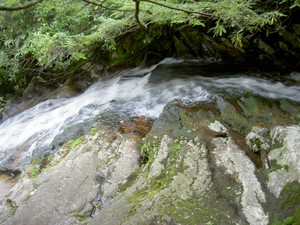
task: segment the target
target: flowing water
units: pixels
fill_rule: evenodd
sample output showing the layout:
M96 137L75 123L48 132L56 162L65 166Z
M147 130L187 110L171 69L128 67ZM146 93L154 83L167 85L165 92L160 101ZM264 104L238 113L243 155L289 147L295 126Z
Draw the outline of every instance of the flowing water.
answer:
M255 93L270 98L283 98L295 101L300 101L300 86L295 84L273 81L248 72L238 72L226 67L214 68L214 65L204 65L200 62L186 62L182 60L167 59L149 68L138 68L122 71L112 79L99 81L93 85L80 95L72 98L64 99L51 99L43 102L7 120L0 125L0 171L19 168L29 163L31 156L53 151L59 145L67 140L87 132L95 124L117 127L120 121L128 119L129 117L142 115L153 118L158 117L166 104L177 99L187 103L205 101L209 101L220 96L229 95L239 95L246 92ZM296 83L300 77L300 73L293 73L290 78Z

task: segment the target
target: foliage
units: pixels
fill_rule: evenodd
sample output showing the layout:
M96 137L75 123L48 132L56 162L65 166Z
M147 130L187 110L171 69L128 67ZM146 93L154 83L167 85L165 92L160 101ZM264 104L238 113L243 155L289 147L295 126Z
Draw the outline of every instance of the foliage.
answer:
M300 195L299 189L300 191L300 187L299 182L295 181L286 184L278 199L278 203L276 204L277 208L278 214L275 214L273 218L271 216L271 221L273 221L269 224L276 225L299 225L300 223L300 209L299 205Z
M4 97L0 96L0 114L3 112L4 108L4 106L5 102Z
M116 50L116 38L126 33L138 30L135 14L135 2L131 0L107 0L100 3L92 0L95 4L81 0L48 0L35 5L27 9L12 12L0 11L0 28L2 32L0 39L0 87L5 84L12 85L17 89L25 85L28 79L26 76L30 76L34 73L56 72L65 70L75 63L81 62L92 58L101 51L112 53ZM172 26L176 24L184 24L192 26L205 26L209 24L209 30L215 36L229 36L235 46L243 47L242 39L246 35L252 35L261 30L276 31L282 24L281 18L285 19L290 8L300 7L299 0L266 1L254 0L170 0L166 1L160 0L140 0L139 20L147 26L152 24ZM0 5L10 7L20 6L25 2L18 0L2 0ZM151 44L159 33L150 35L145 32L144 45Z
M282 0L280 3L280 4L287 3L290 5L290 8L300 7L300 0L293 0L295 1L287 0Z

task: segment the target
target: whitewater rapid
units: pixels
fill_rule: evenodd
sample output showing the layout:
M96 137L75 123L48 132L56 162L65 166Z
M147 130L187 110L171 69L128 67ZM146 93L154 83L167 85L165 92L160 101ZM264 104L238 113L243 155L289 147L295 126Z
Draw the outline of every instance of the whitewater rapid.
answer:
M276 82L247 74L240 73L212 76L205 71L201 71L201 64L197 67L194 62L191 67L182 60L167 59L149 68L137 68L123 71L113 78L105 81L98 81L79 96L66 99L49 99L3 122L0 126L0 170L15 160L22 162L19 166L26 165L34 154L39 154L52 151L64 142L86 132L97 123L114 126L122 120L141 115L155 119L161 114L165 105L176 99L195 102L209 101L217 98L225 93L235 95L247 92L254 93L269 98L282 98L300 102L300 87L296 85L288 85L282 82ZM300 73L293 73L293 77L300 78Z

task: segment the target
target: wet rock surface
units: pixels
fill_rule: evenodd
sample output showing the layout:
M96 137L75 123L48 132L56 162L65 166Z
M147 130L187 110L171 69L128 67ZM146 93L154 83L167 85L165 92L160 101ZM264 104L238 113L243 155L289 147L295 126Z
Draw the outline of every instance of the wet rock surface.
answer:
M135 134L142 136L140 137L145 137L149 131L150 131L152 122L151 119L144 117L146 116L140 116L142 117L137 117L133 118L129 121L121 121L120 132L123 133L137 133Z
M95 210L90 202L100 193L104 202L109 203L116 193L116 185L126 181L130 174L139 167L138 159L139 155L136 149L138 139L133 138L123 139L118 136L111 137L112 134L105 134L100 132L92 136L87 136L80 145L71 150L61 161L55 161L35 179L31 179L24 173L17 184L13 187L9 195L6 196L1 205L1 221L7 224L75 224L79 222L80 218L88 217L92 213L93 215ZM7 199L14 203L16 211L12 213L10 207L7 203ZM99 179L102 173L105 179ZM32 170L27 173L32 173Z
M225 100L213 99L209 102L199 102L190 106L183 106L175 102L168 104L159 118L155 120L149 133L143 138L135 134L136 129L129 129L122 134L94 128L89 134L66 145L41 165L31 164L21 176L11 190L1 197L0 220L3 224L148 224L282 224L287 220L296 221L300 204L299 139L300 135L298 105L292 102L272 101L253 96L246 95L240 98L229 98ZM258 167L254 159L262 162Z

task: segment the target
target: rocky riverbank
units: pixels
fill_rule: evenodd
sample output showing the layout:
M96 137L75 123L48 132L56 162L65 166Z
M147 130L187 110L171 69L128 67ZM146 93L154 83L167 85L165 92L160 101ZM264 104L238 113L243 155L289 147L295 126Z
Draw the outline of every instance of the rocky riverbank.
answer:
M94 127L87 135L66 144L56 153L40 161L32 162L19 178L8 194L1 196L0 221L5 224L151 224L297 224L299 220L300 191L299 150L300 137L299 116L299 104L286 100L272 100L248 94L238 98L219 99L191 104L175 101L167 105L159 118L154 121L148 134L143 138L137 127L125 130L121 128L123 134Z

